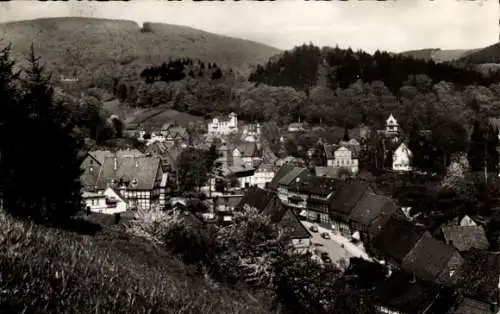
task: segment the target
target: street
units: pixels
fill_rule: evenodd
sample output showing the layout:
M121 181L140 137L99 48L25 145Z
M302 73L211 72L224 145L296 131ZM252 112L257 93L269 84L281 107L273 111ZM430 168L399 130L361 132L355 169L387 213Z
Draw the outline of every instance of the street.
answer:
M310 231L310 227L317 224L306 221L302 221L302 223L310 232L312 236L311 242L313 243L313 246L315 248L322 252L327 252L334 263L338 263L340 260L344 259L348 264L350 257L360 257L366 260L371 261L371 259L362 248L359 247L352 243L347 239L327 229L317 225L318 229L318 232L314 232ZM330 235L331 239L324 239L320 234L326 232ZM315 246L314 244L321 244L319 246Z

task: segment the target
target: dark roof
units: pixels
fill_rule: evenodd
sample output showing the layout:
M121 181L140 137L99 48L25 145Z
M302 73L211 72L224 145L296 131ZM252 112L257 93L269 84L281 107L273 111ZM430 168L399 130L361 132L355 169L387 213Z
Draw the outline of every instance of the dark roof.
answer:
M166 137L170 137L175 140L175 139L184 140L188 140L189 138L189 134L185 128L181 127L170 127L167 132L167 133Z
M337 190L340 184L340 181L331 178L308 175L299 181L293 182L287 187L291 191L308 194L326 196L331 193Z
M462 289L464 295L471 297L480 301L489 302L498 301L499 290L498 287L500 275L500 253L477 250L472 250L463 254L465 262L458 275L457 285Z
M293 212L292 210L284 206L276 194L272 192L261 189L257 187L250 187L245 194L238 205L236 206L235 210L243 210L246 205L256 208L260 212L266 213L270 218L272 223L276 223L285 230L285 235L293 239L311 238L310 234Z
M240 211L244 209L244 204L249 206L254 207L260 211L264 211L268 205L271 201L275 201L275 194L271 191L263 190L255 186L249 187L244 195L241 200L235 208L235 209Z
M351 212L350 217L355 221L364 225L369 225L373 220L379 216L384 215L390 215L398 210L398 208L394 202L394 201L387 197L373 193L366 193L361 199L355 206Z
M413 248L425 232L424 228L417 227L410 222L395 217L391 217L382 230L371 241L373 247L382 254L386 255L400 263L402 262L404 258Z
M275 175L271 182L269 183L268 187L271 189L277 189L279 185L280 180L287 174L295 168L295 166L290 164L286 164L282 166Z
M437 286L420 281L412 282L412 276L400 271L395 271L390 277L385 280L375 289L374 294L375 298L379 304L393 310L409 314L420 314L433 303L438 293Z
M443 227L442 230L445 240L460 251L468 251L473 248L482 250L486 250L489 248L489 244L484 228L481 226L450 226L448 227Z
M311 238L311 234L309 232L300 221L290 208L286 208L286 210L280 221L278 223L279 226L283 228L286 236L292 239L304 239Z
M98 184L99 188L103 189L114 180L118 181L122 179L131 183L126 189L133 190L149 190L153 189L160 167L160 159L152 157L136 157L114 158L110 158L106 157L103 164L100 176L99 175ZM137 184L132 184L133 179L137 180ZM116 161L116 170L115 167L115 159Z
M407 254L403 261L403 268L414 273L416 277L426 281L435 282L440 279L444 272L449 270L448 265L453 256L459 253L452 247L428 235L424 235L416 244L414 248Z
M331 214L337 212L344 214L349 214L363 196L367 193L371 191L370 187L366 182L352 181L345 181L339 189L337 194L332 197L329 206L329 210Z
M291 184L295 180L303 175L307 175L308 174L308 170L305 168L298 167L294 167L293 169L284 176L283 176L279 182L279 185L283 185L287 186Z

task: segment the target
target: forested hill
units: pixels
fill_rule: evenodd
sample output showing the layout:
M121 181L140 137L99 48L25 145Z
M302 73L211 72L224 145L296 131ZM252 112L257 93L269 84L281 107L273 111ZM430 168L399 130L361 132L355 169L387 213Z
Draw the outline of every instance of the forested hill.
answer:
M0 37L3 45L11 43L14 57L23 58L27 55L30 45L34 41L36 51L43 59L49 68L59 74L73 75L88 71L100 75L109 70L106 65L113 62L123 66L128 65L140 68L163 62L169 58L187 58L196 59L223 64L234 69L247 68L249 64L255 64L266 61L272 56L280 52L278 49L258 43L219 35L188 27L156 23L146 23L145 27L133 21L69 17L71 18L52 18L13 22L0 24Z
M461 86L476 84L485 85L500 81L500 75L496 74L485 76L473 69L458 67L444 63L437 63L432 60L424 60L386 52L376 51L373 55L360 51L354 51L350 49L330 48L321 49L311 44L297 47L292 52L286 52L278 59L268 61L264 66L259 65L249 77L250 81L276 86L290 86L302 90L306 90L316 85L318 81L318 68L327 67L325 73L329 87L336 88L346 88L359 80L365 82L382 81L393 94L399 94L399 90L410 76L425 74L435 83L442 81L452 82Z

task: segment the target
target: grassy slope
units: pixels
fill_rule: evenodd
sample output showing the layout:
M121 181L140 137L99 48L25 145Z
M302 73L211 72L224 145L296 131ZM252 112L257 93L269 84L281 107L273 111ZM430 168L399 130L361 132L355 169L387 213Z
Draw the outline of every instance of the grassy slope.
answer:
M93 237L42 227L16 221L0 212L0 313L14 313L26 310L26 313L101 313L105 312L122 313L262 313L268 312L261 304L246 293L221 287L214 287L201 278L191 275L190 269L169 254L146 241L129 236L118 229L106 228Z
M85 65L103 63L116 56L121 60L127 60L139 65L163 62L171 58L187 57L208 62L215 62L221 65L239 68L266 61L270 56L280 53L278 49L258 43L214 34L188 27L156 23L152 24L154 33L141 33L139 24L132 21L71 17L73 18L57 18L41 19L0 24L0 37L6 43L12 42L15 57L23 56L29 51L30 43L34 42L38 53L50 64L55 66L59 64L70 65L82 61Z

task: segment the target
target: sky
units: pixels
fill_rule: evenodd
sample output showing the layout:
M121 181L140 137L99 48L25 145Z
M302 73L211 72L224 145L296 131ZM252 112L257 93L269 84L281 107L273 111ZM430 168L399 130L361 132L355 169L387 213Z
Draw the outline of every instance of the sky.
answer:
M52 17L76 16L134 20L141 24L146 21L184 25L224 35L257 41L281 49L290 49L295 46L310 42L320 46L338 46L345 48L362 49L371 53L378 49L396 52L423 48L466 49L486 47L499 41L499 2L495 0L391 0L383 2L367 0L332 1L279 0L272 2L262 2L246 1L204 2L153 0L138 0L127 2L95 2L89 1L43 2L15 0L10 2L0 4L0 22Z

